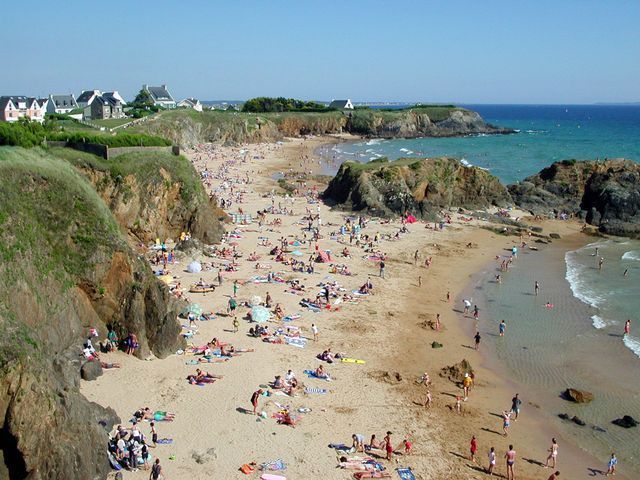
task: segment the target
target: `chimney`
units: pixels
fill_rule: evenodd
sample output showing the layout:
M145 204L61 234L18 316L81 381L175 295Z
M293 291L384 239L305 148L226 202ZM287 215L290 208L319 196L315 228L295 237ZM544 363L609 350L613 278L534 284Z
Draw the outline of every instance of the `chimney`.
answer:
M147 84L143 84L142 87L143 90L147 90L148 86Z
M167 85L166 84L162 84L161 87L166 90L167 89Z

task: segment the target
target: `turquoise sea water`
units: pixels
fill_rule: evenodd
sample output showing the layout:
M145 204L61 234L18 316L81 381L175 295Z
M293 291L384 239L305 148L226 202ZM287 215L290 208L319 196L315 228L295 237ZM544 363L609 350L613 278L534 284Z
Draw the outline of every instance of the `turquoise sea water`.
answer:
M469 108L479 112L488 123L520 130L517 134L502 136L475 136L456 138L435 138L374 140L336 145L330 154L336 156L339 161L347 159L366 162L376 158L425 157L445 155L463 159L469 163L488 169L506 183L512 183L537 172L554 161L573 158L578 159L614 158L623 157L640 161L640 106L604 106L546 105L542 106L496 105L465 105Z

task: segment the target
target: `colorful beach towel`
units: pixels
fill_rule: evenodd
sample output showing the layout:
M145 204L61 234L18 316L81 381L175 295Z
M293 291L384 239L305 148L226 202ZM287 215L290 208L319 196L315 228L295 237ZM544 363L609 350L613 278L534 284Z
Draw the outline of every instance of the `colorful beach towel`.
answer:
M397 468L396 471L401 479L404 480L415 480L415 476L410 468Z
M331 378L329 377L320 377L312 370L304 370L304 372L303 373L307 375L310 378L314 378L327 381L331 381Z
M328 393L328 391L327 389L312 387L306 387L305 389L305 393L310 394L319 394L323 395Z

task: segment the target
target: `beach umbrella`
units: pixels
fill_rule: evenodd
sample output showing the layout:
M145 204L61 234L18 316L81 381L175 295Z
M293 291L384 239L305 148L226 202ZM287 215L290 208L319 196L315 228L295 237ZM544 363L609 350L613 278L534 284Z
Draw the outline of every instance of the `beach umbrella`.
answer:
M189 304L184 310L183 313L188 313L186 314L192 313L197 316L200 316L202 313L202 308L199 304L195 303L191 303L193 304Z
M202 265L197 261L192 261L187 267L187 271L190 273L198 273L202 271Z
M253 306L251 310L251 318L253 322L260 323L264 323L270 319L271 315L267 308L260 306Z

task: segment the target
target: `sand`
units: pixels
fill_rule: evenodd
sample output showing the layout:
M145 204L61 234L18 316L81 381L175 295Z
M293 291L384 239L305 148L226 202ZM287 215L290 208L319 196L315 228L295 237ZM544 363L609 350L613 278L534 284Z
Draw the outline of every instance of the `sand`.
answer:
M302 237L302 225L296 224L308 207L315 214L317 205L308 205L304 198L294 198L294 216L267 214L267 222L280 217L283 225L259 230L257 224L238 226L243 238L233 239L242 255L237 272L224 273L224 283L214 293L186 295L206 311L225 312L234 279L241 281L270 270L256 270L247 256L254 251L261 255L260 263L268 263L286 278L299 278L314 298L322 279L337 280L349 293L371 278L374 294L359 298L359 304L341 304L338 309L313 313L298 306L301 296L285 293L283 283L242 284L237 295L240 302L269 293L287 314L302 313L302 318L293 322L310 338L312 322L319 326L319 341L308 340L306 348L268 344L245 335L251 325L242 318L249 308L239 307L240 332L233 333L232 318L219 314L214 321L202 322L191 342L200 346L215 337L239 347L256 349L223 363L202 364L202 369L225 377L203 387L188 384L185 377L198 367L184 364L193 356L175 355L162 359L139 360L119 352L102 356L107 360L120 362L123 368L110 370L95 381L82 383L82 392L91 400L114 409L126 426L135 410L144 406L176 413L176 421L157 424L159 436L173 438L173 444L150 449L160 459L167 479L246 478L238 469L244 463L284 459L287 479L352 479L352 472L336 468L336 452L326 446L330 443L350 443L353 432L382 438L389 429L398 452L391 463L380 459L390 472L397 467L411 467L418 479L483 478L487 475L466 459L471 435L478 437L480 466L485 467L489 446L495 446L498 459L497 474L505 474L503 456L509 443L513 443L518 453L516 472L519 479L547 478L551 473L534 462L544 462L553 431L525 400L522 418L513 424L508 439L501 436L501 419L494 415L509 407L516 388L487 352L471 349L474 319L462 317L460 301L475 272L490 268L496 254L513 245L513 240L481 228L482 221L463 222L453 213L453 223L440 232L425 228L424 222L408 226L410 233L398 240L380 242L380 250L388 254L386 279L379 279L377 263L364 259L362 250L350 246L351 259L337 258L343 247L327 235L344 223L345 212L333 211L319 203L323 226L319 248L331 250L337 263L346 263L355 276L329 275L327 264L317 264L314 275L294 273L268 255L270 247L257 246L259 236L266 236L275 245L279 237ZM305 140L293 139L282 144L215 147L213 155L190 154L197 169L217 172L224 159L237 159L228 174L252 180L244 186L243 203L232 205L230 212L252 213L271 206L270 192L275 192L274 205L286 204L273 174L290 170L323 171L312 151L324 143L335 143L335 139L319 138ZM261 398L259 410L271 414L279 410L275 403L312 409L300 415L296 428L277 424L274 418L261 419L248 413L251 393L291 368L303 385L329 389L326 395L271 396ZM466 358L476 369L477 383L459 415L451 409L461 391L453 382L439 376L440 369ZM364 365L335 363L325 366L334 378L331 382L306 378L302 371L318 366L317 354L328 348L367 361ZM562 478L580 478L586 464L602 467L596 460L559 442ZM217 267L199 274L185 273L185 267L193 258L218 265L220 260L201 255L183 258L169 269L185 287L201 278L216 284ZM426 371L432 379L433 408L421 407L426 388L416 381ZM384 225L372 222L363 233L395 234L402 224L397 220ZM576 224L564 223L551 227L563 235L579 230ZM432 319L440 312L443 326L441 332L422 325ZM414 445L412 455L403 456L402 439L410 439ZM148 472L125 472L125 478L148 478ZM306 260L314 247L300 246ZM208 188L215 189L222 181L213 177ZM434 261L428 270L422 264L429 255ZM419 250L420 264L414 265L414 250ZM445 345L441 349L431 349L434 340ZM140 429L147 436L150 427L145 422ZM448 290L453 302L445 302Z

